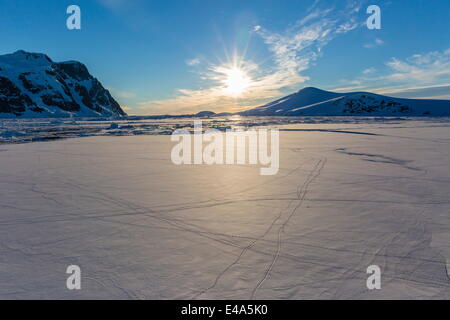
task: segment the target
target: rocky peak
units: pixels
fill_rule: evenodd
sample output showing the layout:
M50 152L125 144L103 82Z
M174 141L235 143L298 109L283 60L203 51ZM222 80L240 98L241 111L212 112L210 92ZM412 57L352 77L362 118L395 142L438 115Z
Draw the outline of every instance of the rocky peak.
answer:
M47 55L38 53L32 53L20 50L13 53L0 56L0 65L3 65L4 68L8 65L17 68L15 69L22 68L29 68L47 66L51 65L53 62Z
M47 55L39 53L31 53L21 50L14 53L0 56L0 117L16 116L35 117L67 117L78 116L82 117L111 116L122 116L126 115L120 106L98 80L91 75L85 65L77 61L53 62Z
M71 77L80 81L91 79L92 77L89 72L86 66L83 64L79 62L75 61L67 61L69 62L64 62L53 64L54 68L64 72L67 76Z

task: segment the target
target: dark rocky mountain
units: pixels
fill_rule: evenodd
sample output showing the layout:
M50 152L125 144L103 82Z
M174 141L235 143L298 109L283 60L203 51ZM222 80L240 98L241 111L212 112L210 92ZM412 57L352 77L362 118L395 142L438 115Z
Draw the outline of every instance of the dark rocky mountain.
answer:
M120 106L98 80L91 75L85 65L77 61L59 62L53 62L47 55L22 51L18 51L14 53L0 56L0 117L72 117L125 116L126 114Z
M239 115L254 116L340 116L349 115L400 116L450 116L450 100L401 99L365 92L338 93L326 91L311 87L307 87L298 92L262 106L242 112Z
M217 114L211 111L201 111L194 115L194 117L213 117Z

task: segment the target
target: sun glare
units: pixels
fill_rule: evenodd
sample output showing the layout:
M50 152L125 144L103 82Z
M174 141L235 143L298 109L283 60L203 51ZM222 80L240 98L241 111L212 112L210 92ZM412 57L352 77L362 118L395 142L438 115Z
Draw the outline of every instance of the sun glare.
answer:
M238 68L234 67L235 68L227 68L223 69L223 73L225 78L223 82L225 86L224 91L227 95L234 96L239 96L245 92L251 84L251 79L246 73L246 72Z

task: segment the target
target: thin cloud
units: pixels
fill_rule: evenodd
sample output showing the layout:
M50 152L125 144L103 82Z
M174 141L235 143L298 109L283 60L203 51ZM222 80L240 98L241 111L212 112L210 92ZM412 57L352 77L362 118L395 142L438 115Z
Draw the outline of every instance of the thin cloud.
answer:
M378 69L371 67L373 68L368 68L364 70L363 71L362 73L367 75L368 74L372 74L376 72L377 70Z
M364 48L373 48L381 46L385 43L382 39L377 38L372 42L364 45Z
M330 90L341 91L346 90L350 88L384 94L395 94L395 96L417 98L437 98L446 99L450 97L450 91L445 92L448 88L448 83L450 83L450 48L445 50L414 54L405 59L393 58L386 62L384 70L378 70L374 68L369 68L363 71L363 75L351 80L340 80L340 87Z
M424 84L434 82L441 79L450 77L450 49L448 49L443 52L435 51L422 54L415 54L405 60L401 60L393 57L386 65L395 72L387 76L387 79L394 81L419 82Z
M425 99L429 98L438 99L450 99L450 84L446 84L444 85L421 87L404 89L391 91L385 89L385 94L396 97L407 98L416 98Z
M186 64L189 66L195 66L200 64L201 62L199 58L192 58L194 59L190 59L186 61Z

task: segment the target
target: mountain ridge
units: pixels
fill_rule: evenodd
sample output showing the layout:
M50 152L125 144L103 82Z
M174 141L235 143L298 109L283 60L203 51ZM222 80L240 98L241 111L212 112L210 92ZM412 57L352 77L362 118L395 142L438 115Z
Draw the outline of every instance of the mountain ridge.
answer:
M0 117L4 118L15 117L88 117L125 116L126 114L107 89L105 89L98 79L92 76L85 65L77 61L55 62L44 53L33 53L20 50L10 54L0 55Z
M340 93L322 90L314 87L305 87L297 92L261 106L238 113L244 116L320 116L365 115L388 116L402 115L407 116L450 116L450 100L412 99L396 98L368 92L356 92Z

